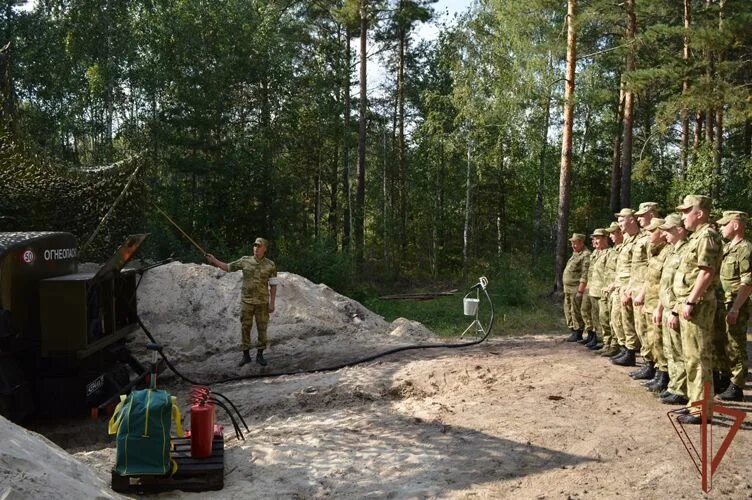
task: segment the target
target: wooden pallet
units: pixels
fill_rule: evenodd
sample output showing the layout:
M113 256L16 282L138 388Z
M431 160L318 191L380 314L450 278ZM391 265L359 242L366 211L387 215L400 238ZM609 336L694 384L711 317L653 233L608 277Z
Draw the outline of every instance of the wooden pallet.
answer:
M196 491L221 490L224 485L224 440L222 436L215 435L213 442L212 455L206 458L192 458L190 450L190 438L171 438L171 458L177 462L179 468L173 476L137 475L122 476L113 469L112 474L112 489L117 492L130 493L147 493L173 490Z

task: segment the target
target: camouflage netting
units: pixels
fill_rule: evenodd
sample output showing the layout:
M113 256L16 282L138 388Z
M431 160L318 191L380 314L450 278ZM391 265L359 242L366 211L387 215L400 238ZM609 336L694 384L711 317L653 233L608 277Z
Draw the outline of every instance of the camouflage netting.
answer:
M116 200L140 162L145 162L143 156L129 159L104 167L82 170L69 166L54 165L52 161L38 156L27 154L0 132L0 216L4 225L0 230L35 231L64 231L74 233L82 246L94 232L100 221ZM145 182L149 168L143 164L128 190L104 223L96 237L81 256L87 259L100 261L109 256L128 234L139 231L144 225L147 199L147 188Z

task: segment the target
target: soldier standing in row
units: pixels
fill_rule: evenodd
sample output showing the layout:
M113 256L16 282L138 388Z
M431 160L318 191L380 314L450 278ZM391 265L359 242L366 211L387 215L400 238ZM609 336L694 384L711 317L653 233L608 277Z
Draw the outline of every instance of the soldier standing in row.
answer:
M673 292L673 279L681 260L687 237L687 232L683 225L680 214L670 214L660 227L669 245L670 251L665 260L661 274L659 297L659 303L654 315L654 323L662 325L664 353L666 357L669 378L666 390L659 395L663 404L687 404L686 372L684 365L681 336L679 330L679 313L675 310L676 304L676 298Z
M683 351L687 375L687 389L689 402L684 414L677 418L682 423L700 424L701 420L697 408L690 405L704 399L703 389L706 382L712 383L712 340L716 300L713 284L718 272L722 255L721 236L708 224L712 201L707 196L697 195L688 195L677 209L682 212L684 227L693 232L688 241L673 282L673 291L676 296L679 316Z
M643 313L647 326L647 341L651 347L651 355L655 365L655 375L645 386L650 391L660 393L667 389L668 383L668 371L667 360L664 350L661 322L654 323L654 314L658 308L660 283L662 271L666 258L670 251L670 246L666 244L665 236L659 228L664 223L664 219L654 218L645 230L649 233L649 255L648 268L646 274Z
M604 322L603 312L607 313L607 309L602 302L606 256L608 252L608 236L604 229L599 228L595 230L591 236L594 250L591 254L591 260L589 269L588 284L588 299L590 302L591 321L594 326L592 334L589 333L587 342L583 342L586 347L595 350L598 345L597 331L603 337L608 326L608 316Z
M728 240L723 249L723 258L720 270L720 286L718 290L718 296L721 300L717 306L715 335L718 340L715 345L716 370L730 370L731 379L727 390L717 389L719 399L727 401L743 401L743 392L748 368L746 328L749 317L749 296L752 291L752 244L744 238L748 217L745 212L735 211L726 211L717 223L721 230L723 237Z
M617 222L613 222L606 230L613 245L606 257L604 283L604 292L608 305L609 322L610 332L610 338L604 338L604 351L601 355L605 357L611 357L620 353L624 343L623 332L621 326L621 320L620 297L615 285L616 273L616 264L618 256L622 246L623 238L623 234Z
M572 331L567 341L576 341L581 340L584 326L581 310L582 297L587 286L587 278L590 253L585 246L585 234L574 233L570 239L573 254L568 261L563 272L564 302L563 309L568 328Z
M616 272L616 284L618 288L614 289L620 296L621 326L624 336L624 351L612 359L613 363L620 366L635 366L636 362L635 357L639 343L635 328L635 322L631 288L630 287L633 257L633 252L639 231L638 223L634 215L634 211L629 208L624 208L616 215L624 236L624 240L617 259Z
M630 281L630 289L633 301L635 331L639 340L640 348L640 353L644 361L642 368L630 373L631 377L640 380L651 380L655 374L653 347L648 334L649 330L644 308L646 288L646 279L649 257L650 233L647 229L652 221L659 205L654 202L642 202L635 214L641 230L637 236L633 248Z

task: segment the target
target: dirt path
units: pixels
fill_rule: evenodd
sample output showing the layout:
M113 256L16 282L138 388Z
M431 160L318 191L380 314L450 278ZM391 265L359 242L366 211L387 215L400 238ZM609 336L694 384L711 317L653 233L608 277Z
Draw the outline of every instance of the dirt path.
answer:
M701 498L700 480L666 415L668 408L625 375L630 370L616 367L584 348L562 342L563 337L537 336L493 340L481 346L464 350L426 351L392 357L381 362L326 373L233 384L221 389L241 407L251 429L244 443L228 437L225 490L200 497L215 498L243 498L259 496L290 498L352 497L579 498ZM716 473L712 498L748 498L752 497L752 420L748 418ZM75 455L106 476L114 458L114 448L89 445L88 452L68 442ZM720 444L729 424L715 425L715 449ZM162 497L189 497L194 495L176 492ZM733 405L751 411L751 402ZM698 426L688 428L699 441Z

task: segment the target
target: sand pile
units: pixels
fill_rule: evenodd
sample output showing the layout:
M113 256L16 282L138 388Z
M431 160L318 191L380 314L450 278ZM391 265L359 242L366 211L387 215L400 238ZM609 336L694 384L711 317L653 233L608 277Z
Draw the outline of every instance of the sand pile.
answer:
M108 484L95 474L94 471L42 436L16 425L2 417L0 417L0 463L0 498L5 499L29 498L38 499L66 498L97 499L122 498L111 490Z
M239 325L241 273L227 273L207 265L173 263L147 271L138 291L140 317L173 359L179 363L182 370L197 377L202 376L215 380L220 377L238 375L240 329ZM330 366L364 357L396 346L432 342L433 334L419 323L400 318L391 324L356 301L339 294L323 284L316 284L296 274L280 273L275 313L271 315L269 330L270 348L266 353L270 363L266 370L291 370ZM132 352L144 351L138 344L146 341L142 335L134 335ZM261 369L255 364L243 368L243 373ZM253 339L257 335L254 326Z

